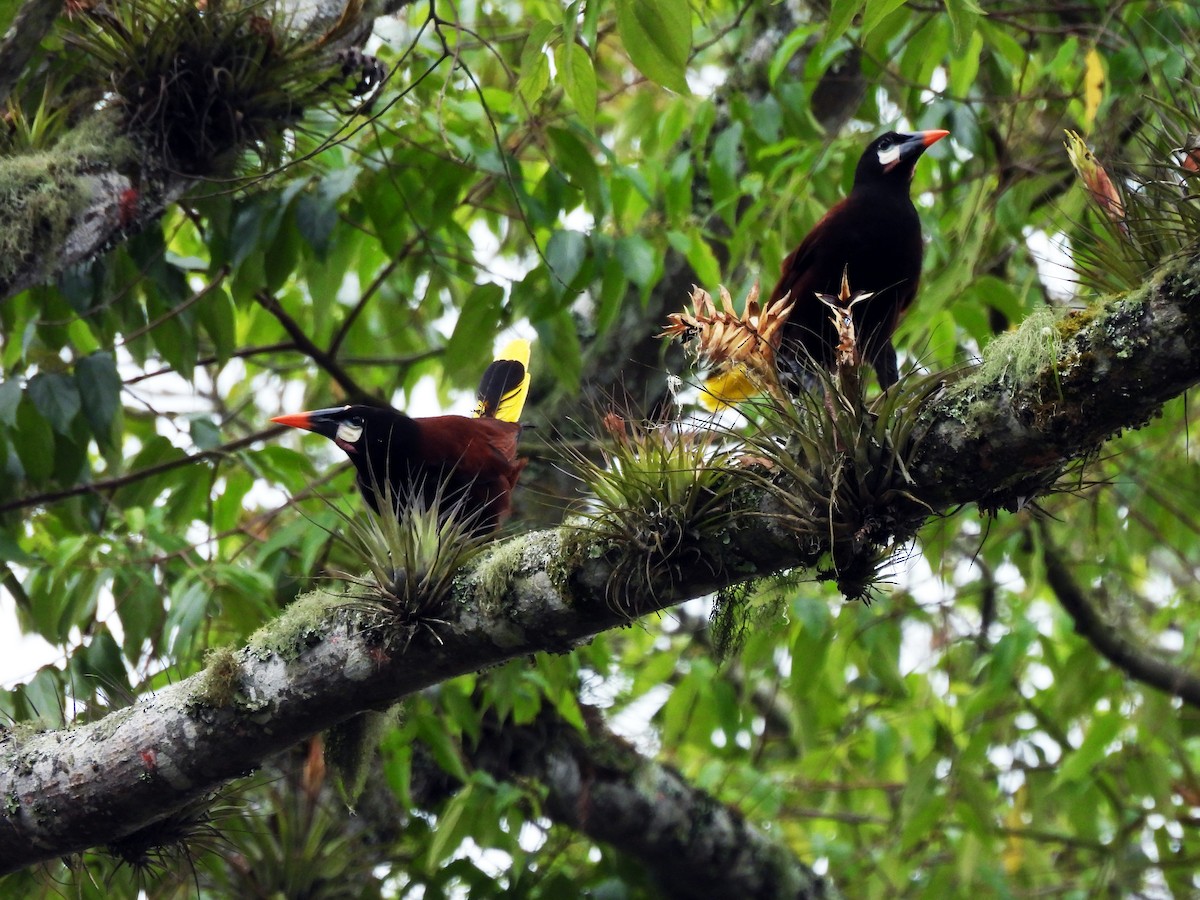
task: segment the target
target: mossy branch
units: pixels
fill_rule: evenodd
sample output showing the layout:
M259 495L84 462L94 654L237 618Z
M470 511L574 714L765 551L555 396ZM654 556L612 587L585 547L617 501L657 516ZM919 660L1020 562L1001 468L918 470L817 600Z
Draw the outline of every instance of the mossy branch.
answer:
M365 710L387 708L399 698L446 679L539 651L566 652L604 630L624 625L631 619L754 577L817 565L826 551L781 527L777 495L748 483L724 497L730 515L713 517L711 529L688 533L650 568L629 564L632 551L615 540L600 544L566 528L533 533L499 544L465 570L429 628L395 631L381 612L316 594L308 597L238 652L213 658L220 671L199 674L94 723L42 734L0 733L0 873L104 842L140 828L299 740ZM1092 452L1109 434L1145 423L1164 403L1200 380L1200 258L1170 267L1145 288L1062 320L1033 322L1038 334L1019 338L1020 358L998 368L994 358L929 401L921 413L922 453L912 468L915 517L924 517L961 502L1012 505L1041 490L1070 461ZM1057 329L1053 341L1041 330Z

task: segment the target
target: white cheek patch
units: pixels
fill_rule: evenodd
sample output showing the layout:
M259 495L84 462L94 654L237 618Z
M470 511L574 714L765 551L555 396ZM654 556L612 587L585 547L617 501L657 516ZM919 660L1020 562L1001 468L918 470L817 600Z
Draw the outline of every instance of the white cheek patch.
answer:
M886 148L881 149L877 153L878 159L881 166L885 171L890 169L899 161L901 149L899 144L894 144Z
M362 434L363 428L349 423L343 423L338 426L336 434L337 440L348 444L355 444L360 438Z

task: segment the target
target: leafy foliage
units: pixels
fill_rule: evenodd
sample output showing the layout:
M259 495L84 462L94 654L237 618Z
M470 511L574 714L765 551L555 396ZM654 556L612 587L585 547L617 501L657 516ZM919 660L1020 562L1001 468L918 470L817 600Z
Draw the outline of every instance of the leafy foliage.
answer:
M1195 56L1200 10L1178 2L905 5L889 0L836 0L826 8L772 4L529 1L499 6L408 5L377 29L376 52L391 76L372 106L336 100L266 113L278 130L262 136L243 119L235 147L281 167L233 182L202 182L133 238L49 283L0 300L0 611L15 621L42 662L5 672L0 710L9 721L50 726L101 715L202 666L209 648L238 644L330 572L362 570L361 560L329 536L347 526L320 497L354 493L352 474L331 445L278 435L270 415L343 401L349 386L422 415L460 404L503 330L537 334L527 449L545 458L541 434L565 432L584 401L623 392L653 416L665 404L664 371L679 364L651 336L695 284L748 286L775 273L785 254L847 188L866 136L897 124L952 130L918 170L913 189L929 239L921 294L899 331L907 366L944 372L1044 307L1079 306L1142 279L1166 257L1196 250L1195 176L1172 151L1200 129ZM1184 399L1144 428L1113 441L1067 494L985 520L968 508L925 526L868 609L820 583L765 581L726 604L754 604L735 659L717 663L705 601L566 653L517 661L411 698L384 740L379 783L366 792L418 813L355 824L290 781L243 786L248 800L216 821L238 851L199 857L183 883L155 882L155 893L282 891L334 883L357 895L633 895L650 890L647 874L621 854L547 820L540 787L495 779L470 762L484 716L527 725L546 707L578 725L581 700L602 707L616 730L773 834L852 896L1195 894L1200 755L1197 712L1105 662L1059 608L1042 570L1046 541L1123 636L1183 669L1194 667L1200 640L1196 453ZM46 173L84 178L110 138L81 124L97 98L117 91L184 172L190 128L129 86L188 33L151 34L172 8L195 30L216 29L218 3L173 5L112 31L87 66L53 34L14 87L6 116L0 204L58 202ZM625 513L665 487L695 517L724 475L683 441L651 448L661 480L634 502L606 468L594 470L597 521L629 531ZM130 869L91 853L4 882L14 896L132 894L139 886ZM1121 193L1132 242L1092 203L1061 146L1064 129L1078 131ZM832 435L792 459L887 445L898 410L882 397L875 420L831 420ZM526 472L513 527L533 527L578 498L546 465ZM319 68L274 73L269 98L284 106L330 77ZM259 60L266 46L245 18L216 37L248 42ZM854 506L860 481L816 486L841 508ZM51 208L41 236L51 254L63 222Z

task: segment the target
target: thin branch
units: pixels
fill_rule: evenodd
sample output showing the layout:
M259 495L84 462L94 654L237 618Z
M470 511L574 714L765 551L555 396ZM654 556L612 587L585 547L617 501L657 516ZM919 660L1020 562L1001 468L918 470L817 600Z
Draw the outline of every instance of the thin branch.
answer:
M198 291L172 308L156 319L124 336L117 346L124 346L157 328L165 322L179 315L206 296L228 276L230 270L227 264L218 270L214 278Z
M273 315L292 339L296 349L303 353L330 375L339 386L344 390L351 401L378 406L388 406L384 402L361 387L353 377L348 374L335 357L318 347L293 318L284 310L276 297L264 289L255 293L255 299L269 312Z
M139 481L205 460L221 458L255 443L283 433L289 430L284 426L275 426L227 443L219 447L167 461L112 478L75 486L71 488L37 494L0 504L0 513L46 505L77 496L111 492Z
M1169 662L1136 642L1105 620L1096 607L1080 587L1052 541L1046 523L1038 523L1042 545L1042 555L1047 581L1059 602L1074 621L1076 631L1112 664L1132 678L1175 697L1196 708L1200 708L1200 677Z
M250 358L260 355L291 351L296 349L295 344L289 341L283 341L268 345L249 347L233 351L229 354L229 358ZM135 385L145 380L177 372L176 368L172 366L166 366L151 372L145 372L127 379L122 383L127 387ZM220 358L214 355L196 359L196 366L207 366L221 362Z

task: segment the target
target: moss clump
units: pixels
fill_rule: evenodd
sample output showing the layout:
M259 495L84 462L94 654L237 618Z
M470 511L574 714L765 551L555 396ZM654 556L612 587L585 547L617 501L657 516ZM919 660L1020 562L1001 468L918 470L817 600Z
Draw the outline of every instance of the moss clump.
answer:
M211 650L206 659L206 666L200 677L198 686L193 695L193 701L212 707L220 708L230 706L236 698L238 682L243 672L236 653L232 648L224 647Z
M972 392L985 385L1022 385L1036 379L1047 367L1054 368L1057 364L1064 337L1059 324L1060 314L1052 308L1044 307L1029 315L1018 329L996 336L984 350L981 363L962 379L955 388L956 393Z
M316 591L300 596L275 620L256 631L248 641L247 649L253 656L264 660L272 656L277 656L286 661L293 661L299 657L305 648L319 642L330 629L330 612L346 605L347 601L340 598L333 598L324 592Z
M99 113L81 121L52 147L0 159L0 292L28 273L48 272L58 259L55 253L46 254L46 248L61 248L84 210L94 201L95 171L110 171L132 156L132 144L118 136L112 114Z
M474 584L480 610L484 615L492 615L500 608L502 599L510 587L514 577L521 568L525 538L515 538L496 546L483 556L469 578Z
M546 572L554 589L558 592L567 605L574 606L575 600L571 585L571 579L595 545L584 532L576 530L569 523L555 533L556 547L546 549L549 551Z
M387 730L398 721L400 707L396 705L386 712L369 711L351 718L328 730L325 734L325 760L333 774L338 788L347 805L352 807L362 792L369 774L374 754Z

